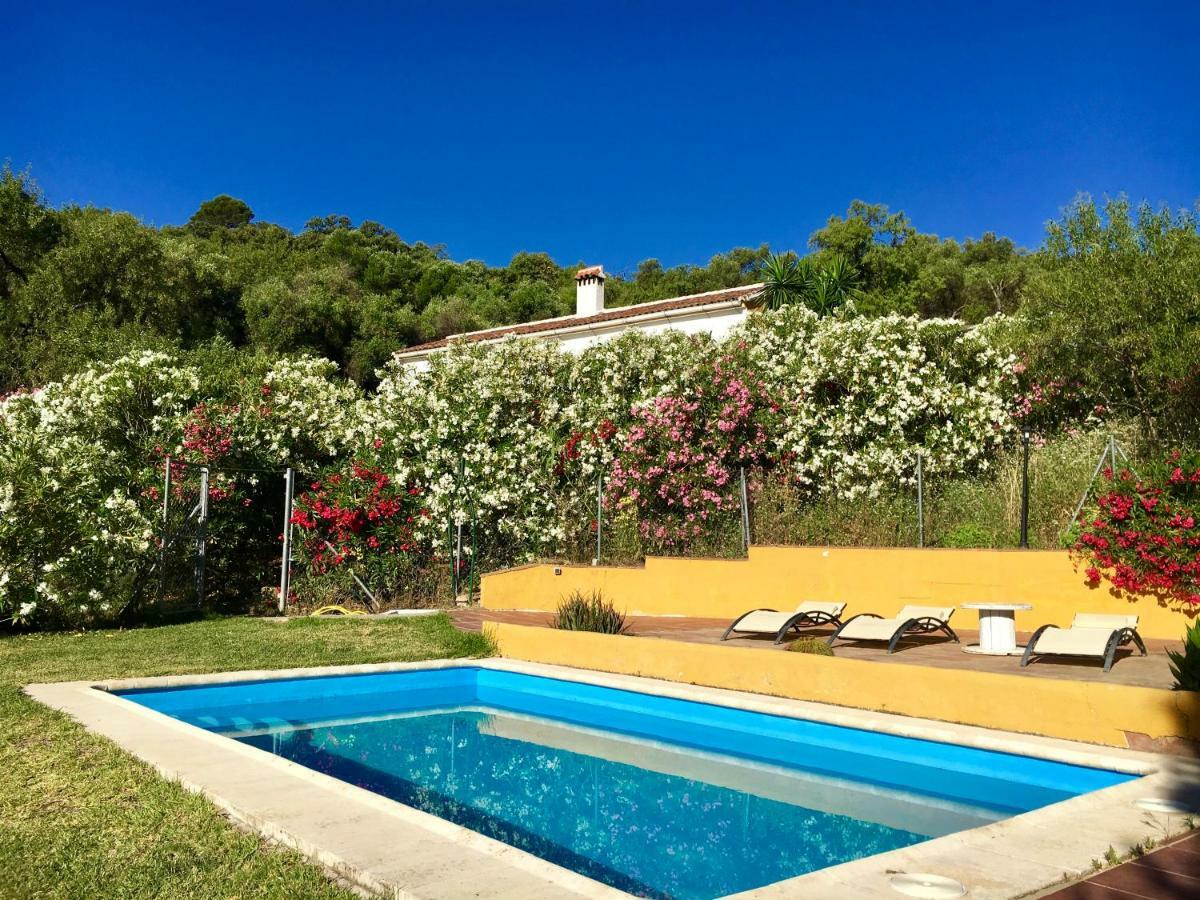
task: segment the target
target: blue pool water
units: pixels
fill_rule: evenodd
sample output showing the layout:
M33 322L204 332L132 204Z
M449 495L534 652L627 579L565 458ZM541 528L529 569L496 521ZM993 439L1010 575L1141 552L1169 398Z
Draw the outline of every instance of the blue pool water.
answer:
M128 699L439 816L631 893L654 897L709 899L997 820L1130 779L1132 775L572 682L466 666L453 668L120 692Z

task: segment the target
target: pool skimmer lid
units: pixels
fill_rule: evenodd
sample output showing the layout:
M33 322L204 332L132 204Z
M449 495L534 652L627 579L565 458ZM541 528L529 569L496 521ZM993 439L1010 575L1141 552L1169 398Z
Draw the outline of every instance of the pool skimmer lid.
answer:
M958 898L966 895L966 887L961 883L948 877L926 873L901 873L891 877L890 882L892 889L907 896L929 900L943 900L943 898Z

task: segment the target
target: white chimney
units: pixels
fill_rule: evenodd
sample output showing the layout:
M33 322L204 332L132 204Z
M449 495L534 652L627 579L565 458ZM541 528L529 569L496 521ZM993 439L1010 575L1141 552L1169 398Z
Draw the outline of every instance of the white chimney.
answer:
M598 265L581 269L576 273L577 291L576 316L581 317L595 315L604 311L604 287L605 275L602 266Z

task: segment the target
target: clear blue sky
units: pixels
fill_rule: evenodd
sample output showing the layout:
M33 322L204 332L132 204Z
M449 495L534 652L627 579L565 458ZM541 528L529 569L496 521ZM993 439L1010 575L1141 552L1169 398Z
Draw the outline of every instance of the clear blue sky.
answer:
M205 198L227 192L248 201L259 217L298 229L312 215L335 213L383 222L407 239L446 244L451 256L503 264L519 250L546 250L561 263L581 261L627 270L644 258L696 263L736 245L803 246L810 232L857 197L905 210L919 229L960 238L994 230L1030 247L1039 244L1045 223L1080 190L1190 207L1200 194L1200 4L1192 2L653 4L467 3L66 3L1 1L0 6L0 156L32 170L51 200L122 208L156 224L182 223Z

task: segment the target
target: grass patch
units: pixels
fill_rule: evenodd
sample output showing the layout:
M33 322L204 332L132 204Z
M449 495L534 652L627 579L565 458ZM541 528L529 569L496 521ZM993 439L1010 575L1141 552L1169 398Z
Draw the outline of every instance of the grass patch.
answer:
M206 801L165 780L105 739L91 734L74 721L25 697L19 687L34 682L399 661L487 655L492 649L484 636L458 632L446 616L404 620L297 620L282 624L246 618L229 618L138 630L0 637L0 873L0 896L25 898L157 898L180 897L263 898L351 898L356 896L328 882L321 869L293 852L265 846L257 836L237 830Z

